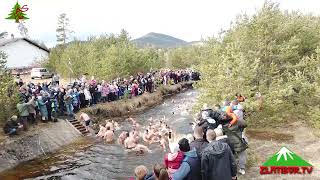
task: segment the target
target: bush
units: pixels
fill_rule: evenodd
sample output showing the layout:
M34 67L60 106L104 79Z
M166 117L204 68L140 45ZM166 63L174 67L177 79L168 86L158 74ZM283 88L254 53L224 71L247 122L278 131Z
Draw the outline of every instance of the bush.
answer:
M0 124L4 124L12 115L17 114L16 105L18 101L17 92L17 90L9 71L8 72L5 65L6 63L6 58L7 58L6 54L0 51L0 113Z

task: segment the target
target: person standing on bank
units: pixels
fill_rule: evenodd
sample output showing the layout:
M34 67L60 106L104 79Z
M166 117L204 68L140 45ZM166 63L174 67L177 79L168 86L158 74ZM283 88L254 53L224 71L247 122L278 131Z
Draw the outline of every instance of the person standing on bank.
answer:
M209 142L208 147L204 149L202 153L201 164L201 170L202 180L235 180L237 179L236 174L237 176L237 167L235 159L230 148L228 144L220 141L216 141L216 135L214 130L210 129L209 129L206 134L207 134L207 139Z
M33 95L32 98L26 103L25 104L25 99L26 98L20 97L18 105L17 103L17 107L19 114L19 119L21 123L23 126L24 131L27 131L28 127L27 129L27 121L29 117L29 107L33 102L35 98Z
M197 180L201 179L201 161L199 157L197 155L197 151L194 149L190 149L190 146L188 141L185 137L178 142L180 151L184 152L185 157L182 162L179 169L173 174L172 179L175 180Z
M80 121L83 121L85 125L86 131L87 131L91 130L89 129L91 124L91 120L88 114L87 114L83 112L81 112L80 118L79 116Z

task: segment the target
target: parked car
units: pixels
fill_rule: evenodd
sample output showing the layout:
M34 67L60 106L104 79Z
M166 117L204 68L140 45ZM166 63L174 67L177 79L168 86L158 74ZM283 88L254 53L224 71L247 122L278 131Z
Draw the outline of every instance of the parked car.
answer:
M46 68L33 68L31 71L31 79L38 78L44 79L45 78L52 78L53 74L49 72Z

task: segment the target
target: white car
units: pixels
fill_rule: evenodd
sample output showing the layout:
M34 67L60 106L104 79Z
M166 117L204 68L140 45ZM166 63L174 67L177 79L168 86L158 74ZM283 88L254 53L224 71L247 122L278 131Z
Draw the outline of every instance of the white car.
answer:
M52 78L52 73L51 73L45 68L33 68L31 71L31 79L38 78L44 79L45 78Z

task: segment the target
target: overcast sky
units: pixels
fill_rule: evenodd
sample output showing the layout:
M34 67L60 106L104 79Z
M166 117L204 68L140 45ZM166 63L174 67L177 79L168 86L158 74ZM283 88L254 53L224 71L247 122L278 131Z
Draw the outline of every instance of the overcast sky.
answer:
M263 5L264 0L18 0L21 5L28 5L29 11L25 12L30 19L25 22L29 30L29 34L31 38L40 40L50 47L54 45L56 40L55 31L57 24L58 15L64 11L70 19L71 27L75 32L75 36L81 39L85 39L89 35L95 35L105 33L119 33L122 28L126 29L132 38L137 38L151 32L155 32L167 34L188 41L193 41L217 34L221 29L225 29L229 27L231 21L235 19L236 15L244 13L252 14ZM279 0L281 9L292 10L299 10L305 13L310 13L319 14L320 10L320 0ZM5 31L18 35L17 24L12 20L5 19L10 12L17 0L1 0L0 5L0 31Z

